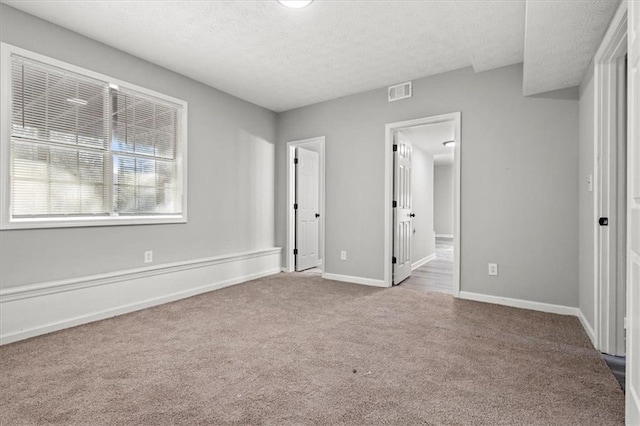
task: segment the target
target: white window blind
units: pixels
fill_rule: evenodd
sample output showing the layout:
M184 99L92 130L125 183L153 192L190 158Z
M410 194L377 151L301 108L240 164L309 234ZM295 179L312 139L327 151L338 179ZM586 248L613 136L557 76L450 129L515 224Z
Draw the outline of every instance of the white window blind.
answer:
M112 149L113 154L114 210L120 214L169 214L179 211L177 186L176 147L178 131L178 110L151 98L126 90L113 91L111 99L113 108L112 124L113 128Z
M152 92L110 83L108 79L95 78L95 73L87 71L87 75L14 53L10 57L10 169L8 187L9 195L8 218L22 222L67 219L96 220L103 224L110 220L121 223L123 218L133 218L137 224L146 216L155 223L162 218L183 218L184 152L186 148L184 139L186 104Z
M12 63L11 144L12 167L11 180L11 205L13 217L64 215L107 214L105 179L106 147L109 134L107 84L19 57L14 55Z

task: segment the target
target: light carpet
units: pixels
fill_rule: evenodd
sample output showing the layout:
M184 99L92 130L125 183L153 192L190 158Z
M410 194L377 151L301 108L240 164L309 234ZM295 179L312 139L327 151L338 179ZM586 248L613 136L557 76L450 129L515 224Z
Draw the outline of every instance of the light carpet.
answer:
M325 280L315 276L280 274L203 295L0 347L0 424L24 424L386 424L595 425L624 424L624 397L614 378L575 318L455 299L447 295L400 288L380 289Z

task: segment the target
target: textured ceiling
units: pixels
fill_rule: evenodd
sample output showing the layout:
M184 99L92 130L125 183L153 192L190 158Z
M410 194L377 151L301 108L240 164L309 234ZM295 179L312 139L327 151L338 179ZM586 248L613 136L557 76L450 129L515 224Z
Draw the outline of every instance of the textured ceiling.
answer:
M458 4L459 13L461 18L459 22L461 31L465 34L467 46L471 62L475 72L480 72L504 66L522 62L524 51L525 21L525 4L524 0L513 1L473 2Z
M408 140L416 147L433 156L435 165L448 164L452 164L454 159L453 154L454 149L453 146L443 147L443 142L454 139L454 131L455 121L446 121L404 129L399 131L400 135Z
M571 12L564 18L571 28L589 23L585 32L593 30L599 34L584 34L584 42L567 37L558 40L567 47L552 49L559 42L552 36L540 36L533 42L528 41L530 28L539 29L556 20L545 15L546 5L526 5L524 0L500 1L380 1L318 0L305 9L286 9L273 0L251 1L125 1L88 0L66 1L1 1L9 5L239 97L277 112L469 66L478 72L523 61L525 44L529 60L559 67L544 74L539 72L537 63L525 64L531 84L525 83L525 87L545 87L576 80L574 74L582 76L587 65L582 58L565 57L567 49L575 52L577 43L587 51L594 51L602 36L600 29L609 11L614 0L586 8L574 1L567 4L566 9L584 11L586 18L575 21ZM545 50L561 57L546 58ZM573 77L566 79L563 69L570 71ZM527 11L527 29L525 34L525 7Z
M572 1L557 0L553 1L528 1L526 8L526 30L524 64L524 95L530 95L578 85L582 82L585 71L593 57L618 6L619 0L612 1L592 0Z

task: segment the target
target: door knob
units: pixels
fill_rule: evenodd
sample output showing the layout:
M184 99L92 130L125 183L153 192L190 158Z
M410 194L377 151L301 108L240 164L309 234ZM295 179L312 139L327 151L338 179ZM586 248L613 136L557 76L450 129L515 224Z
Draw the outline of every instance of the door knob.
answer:
M315 215L316 218L319 218L320 216L319 212L318 214L317 212Z
M412 213L408 215L411 217L415 217L415 215L416 214Z

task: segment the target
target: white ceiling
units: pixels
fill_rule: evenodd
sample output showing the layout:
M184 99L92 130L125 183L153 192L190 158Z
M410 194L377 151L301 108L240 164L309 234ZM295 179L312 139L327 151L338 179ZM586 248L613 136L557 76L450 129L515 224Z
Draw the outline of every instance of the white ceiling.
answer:
M582 1L545 1L527 1L526 19L527 33L525 42L523 95L531 95L579 85L583 78L585 71L594 55L615 12L619 1L582 0Z
M582 1L569 0L455 1L382 1L316 0L311 6L301 9L286 9L273 0L249 1L113 1L97 0L21 1L1 0L6 4L277 112L469 66L478 72L525 61L525 94L531 94L578 84L620 0Z
M442 143L446 141L454 140L454 131L455 121L446 121L442 122L408 128L398 131L400 137L411 142L413 146L420 149L433 156L435 165L453 164L454 156L454 147L450 145L446 147Z

